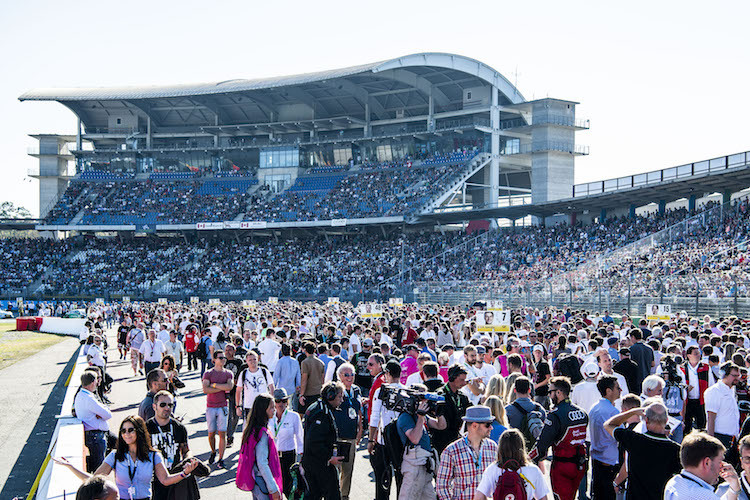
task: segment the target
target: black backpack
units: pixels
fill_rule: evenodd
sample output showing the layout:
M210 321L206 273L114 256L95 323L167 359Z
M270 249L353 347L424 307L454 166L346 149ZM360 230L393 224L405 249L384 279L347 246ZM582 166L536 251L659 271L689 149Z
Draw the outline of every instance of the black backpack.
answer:
M387 455L386 458L390 463L394 470L400 470L403 458L405 447L399 435L397 427L397 421L395 420L383 427L383 434L384 446Z
M580 364L578 359L575 355L564 353L559 356L558 361L558 370L560 375L568 377L573 385L582 381L583 377L580 371Z
M196 350L198 358L201 359L207 359L208 357L208 350L206 346L206 341L204 340L208 337L203 337L197 346Z
M535 445L542 431L544 424L544 420L540 411L536 410L528 411L521 406L516 400L513 405L523 416L519 429L524 437L527 451L530 451Z

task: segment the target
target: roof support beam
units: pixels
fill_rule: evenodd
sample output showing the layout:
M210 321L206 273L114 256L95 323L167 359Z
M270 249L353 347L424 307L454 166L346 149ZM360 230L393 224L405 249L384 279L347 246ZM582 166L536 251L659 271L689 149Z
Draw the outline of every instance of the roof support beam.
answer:
M161 126L161 121L154 112L154 107L150 105L147 100L126 100L122 101L130 105L135 107L145 114L151 121L152 125L159 127Z
M434 86L427 80L409 71L401 69L390 69L378 73L378 76L382 76L401 83L408 85L421 91L426 96L433 95L437 104L442 107L447 106L451 101L440 88Z

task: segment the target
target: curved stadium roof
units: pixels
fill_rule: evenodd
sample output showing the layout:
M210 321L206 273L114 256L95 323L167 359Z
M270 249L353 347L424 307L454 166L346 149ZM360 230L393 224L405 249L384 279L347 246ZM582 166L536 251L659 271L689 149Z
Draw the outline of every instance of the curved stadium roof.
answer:
M462 110L464 89L491 86L498 87L500 105L526 102L520 92L500 73L482 62L458 55L439 53L421 53L359 66L283 77L252 79L240 79L209 83L160 86L145 86L35 89L20 95L19 100L56 101L65 105L77 114L87 127L106 127L108 118L116 109L150 117L154 128L187 127L240 124L278 121L278 109L286 105L302 104L312 108L315 119L342 117L364 119L365 105L369 105L371 118L378 120L394 118L397 109L403 111L405 117L427 115L429 95L433 96L434 112Z

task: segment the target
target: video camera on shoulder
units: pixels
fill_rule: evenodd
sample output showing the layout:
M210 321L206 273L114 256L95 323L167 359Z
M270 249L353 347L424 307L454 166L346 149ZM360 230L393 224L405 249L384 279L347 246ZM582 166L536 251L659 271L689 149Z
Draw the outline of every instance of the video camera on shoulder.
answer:
M416 389L400 387L396 384L383 384L380 389L379 399L383 400L383 405L389 410L399 413L405 412L411 415L415 415L418 413L426 414L435 417L439 416L442 412L445 402L445 398L437 393L420 391ZM423 413L417 411L420 401L428 401L428 406L427 411Z
M662 356L660 363L662 370L662 377L667 383L676 385L681 384L682 380L678 372L679 368L678 360L670 354Z

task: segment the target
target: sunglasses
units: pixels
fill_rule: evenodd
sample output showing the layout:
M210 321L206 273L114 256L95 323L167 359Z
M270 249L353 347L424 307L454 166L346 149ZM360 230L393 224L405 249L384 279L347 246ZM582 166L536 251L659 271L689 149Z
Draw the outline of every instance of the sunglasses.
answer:
M354 374L352 373L345 373L340 376L344 377L354 377Z
M172 408L174 405L174 403L170 403L162 402L157 405L161 408L163 408L167 407Z
M217 359L224 360L226 360L226 357L222 356L218 356L220 357L217 357Z
M490 422L484 422L483 424L486 428L490 428L492 427L492 423Z
M135 433L136 431L137 430L133 427L123 428L125 427L123 427L121 430L121 434L126 434Z
M280 404L287 404L288 402L288 400L284 399L282 400L275 400L275 403Z

